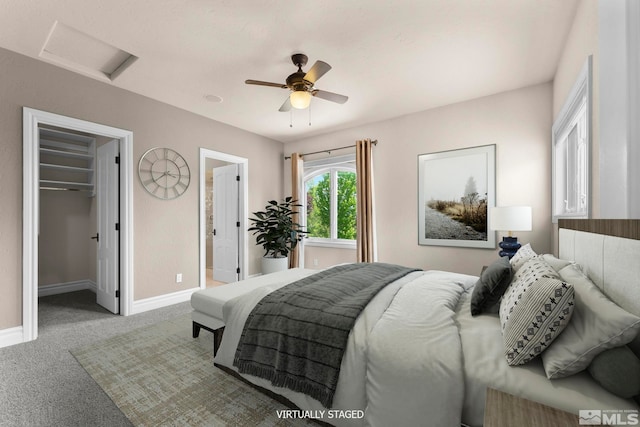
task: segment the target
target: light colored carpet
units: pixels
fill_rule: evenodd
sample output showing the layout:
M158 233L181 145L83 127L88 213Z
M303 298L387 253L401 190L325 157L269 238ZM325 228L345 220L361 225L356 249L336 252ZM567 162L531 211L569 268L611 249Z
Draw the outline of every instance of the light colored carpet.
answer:
M198 339L191 338L191 322L189 314L109 338L94 344L71 350L77 360L135 426L268 426L317 425L303 420L290 420L278 419L276 411L288 408L217 368L213 366L212 349L213 343L212 334L202 331Z

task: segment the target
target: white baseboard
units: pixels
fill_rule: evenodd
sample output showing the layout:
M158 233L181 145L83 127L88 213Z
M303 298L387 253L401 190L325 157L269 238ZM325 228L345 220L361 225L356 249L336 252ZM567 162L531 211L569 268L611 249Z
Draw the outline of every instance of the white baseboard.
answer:
M187 301L189 301L192 293L201 289L197 287L165 295L158 296L136 301L133 302L133 309L131 314L135 314ZM94 282L89 280L78 281L58 284L46 285L39 287L38 296L44 296L53 295L87 289L94 291L96 287ZM24 342L24 332L22 326L0 330L0 348L22 343Z
M181 291L169 294L133 301L132 314L136 314L155 309L187 301L189 301L192 293L201 290L200 286L195 288L188 289Z
M24 341L23 326L18 326L20 327L16 327L0 330L0 348L5 347L11 346L17 344L23 343Z
M88 280L81 280L63 283L43 285L38 287L38 297L48 296L88 289L96 293L96 284L94 281L86 279Z

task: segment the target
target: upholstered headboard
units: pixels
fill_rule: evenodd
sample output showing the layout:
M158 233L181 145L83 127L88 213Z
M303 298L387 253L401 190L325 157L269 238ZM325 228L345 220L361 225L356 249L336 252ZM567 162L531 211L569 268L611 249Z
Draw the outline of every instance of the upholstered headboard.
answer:
M561 220L559 222L559 258L577 262L582 266L584 271L599 288L613 301L627 311L640 317L640 220ZM640 337L638 336L630 346L636 354L640 356Z

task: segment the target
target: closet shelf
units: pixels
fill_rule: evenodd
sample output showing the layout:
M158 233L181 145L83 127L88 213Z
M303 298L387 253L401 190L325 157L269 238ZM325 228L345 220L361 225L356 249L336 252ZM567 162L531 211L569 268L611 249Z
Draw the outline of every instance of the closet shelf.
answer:
M64 151L52 149L44 148L40 148L40 153L42 154L58 156L62 157L79 159L90 160L94 160L94 155L86 153L69 151Z
M39 151L41 158L45 157L45 162L40 162L40 171L48 171L42 175L45 179L40 179L40 189L47 190L66 190L87 192L90 197L95 196L96 139L94 137L68 132L45 128L39 128Z
M48 169L58 170L68 172L89 173L93 173L93 170L89 168L77 167L69 166L54 164L41 163L40 166L41 168Z
M40 180L40 186L43 187L66 188L81 189L92 189L94 184L80 182L66 181L42 180Z

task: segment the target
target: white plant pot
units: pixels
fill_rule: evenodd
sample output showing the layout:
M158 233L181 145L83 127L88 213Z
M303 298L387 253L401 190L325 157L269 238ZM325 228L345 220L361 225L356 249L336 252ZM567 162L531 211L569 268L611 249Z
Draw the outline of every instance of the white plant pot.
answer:
M271 257L262 257L262 274L268 274L280 271L288 270L289 261L288 263L288 257L275 258Z

